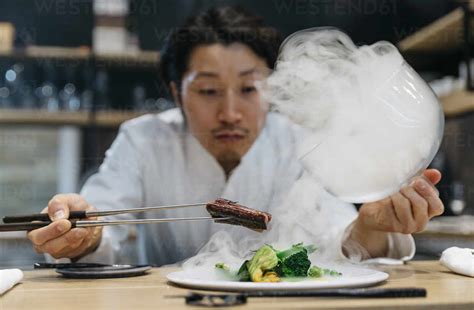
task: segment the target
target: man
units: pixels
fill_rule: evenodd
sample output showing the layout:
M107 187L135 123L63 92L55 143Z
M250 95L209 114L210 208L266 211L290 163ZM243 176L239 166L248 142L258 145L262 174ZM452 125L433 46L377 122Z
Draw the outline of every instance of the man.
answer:
M273 66L280 41L278 34L272 29L264 26L259 18L234 8L225 7L207 11L190 19L186 24L171 34L161 53L161 74L179 108L157 115L149 115L124 123L98 173L89 179L80 194L63 194L55 196L44 211L49 213L53 223L28 234L37 251L50 254L54 257L100 261L116 261L120 251L121 242L127 238L128 227L71 228L68 218L69 211L120 208L203 202L222 197L271 213L273 208L281 203L288 190L303 173L294 151L303 131L282 116L268 112L269 104L261 99L256 85L266 77ZM347 229L347 237L341 246L349 257L348 245L355 244L367 251L363 258L386 256L395 253L396 258L413 255L414 248L412 239L408 234L422 230L430 218L443 212L443 206L433 187L440 179L439 171L431 170L424 173L427 179L419 178L411 185L383 200L362 206L356 220ZM141 262L152 263L159 265L177 262L194 254L217 231L229 228L225 225L206 222L170 223L140 226L138 242ZM204 215L205 209L187 208L166 212L149 212L138 216L151 218L162 217L184 217ZM347 228L349 222L342 222L341 229ZM126 219L133 216L125 215L116 218ZM252 233L239 231L244 235Z

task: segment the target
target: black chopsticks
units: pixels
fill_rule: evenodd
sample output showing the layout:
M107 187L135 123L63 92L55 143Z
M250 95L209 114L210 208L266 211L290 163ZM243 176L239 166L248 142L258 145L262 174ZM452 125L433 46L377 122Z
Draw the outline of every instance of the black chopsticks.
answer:
M380 298L409 297L426 297L426 289L422 288L415 288L412 287L408 288L373 288L345 289L331 289L315 291L260 291L245 293L245 296L250 297L366 297Z
M206 203L195 203L191 204L169 205L160 206L146 207L139 208L121 209L114 210L92 211L70 211L69 219L84 219L92 217L97 217L114 215L132 213L138 213L142 212L162 210L167 209L173 209L190 207L205 206L208 204ZM22 223L36 221L51 222L48 213L38 213L36 214L32 214L13 216L3 216L3 223Z
M311 291L258 291L234 294L205 294L192 292L185 296L186 304L204 307L217 307L241 305L247 303L247 298L264 297L282 297L286 298L293 297L342 297L365 298L402 298L427 297L426 289L420 288L409 287L407 288L357 288L331 289ZM174 297L183 297L181 296L171 296Z
M231 218L209 217L191 217L187 218L171 218L149 219L118 220L88 220L86 221L70 220L71 224L71 228L83 227L109 226L114 225L139 224L152 224L170 222L180 222L193 221L210 220L214 221L218 223L225 220L229 220ZM48 222L42 221L36 222L14 223L0 224L0 232L13 231L29 231L50 225L51 223L49 220Z

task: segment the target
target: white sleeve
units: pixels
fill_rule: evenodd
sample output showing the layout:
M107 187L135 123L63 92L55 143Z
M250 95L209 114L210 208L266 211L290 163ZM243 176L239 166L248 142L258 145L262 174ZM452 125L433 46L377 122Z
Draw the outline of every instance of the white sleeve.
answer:
M129 131L126 130L126 126L122 126L117 137L110 148L106 153L106 157L97 174L93 175L86 183L82 189L81 194L91 205L98 209L117 209L137 207L141 206L143 202L143 195L142 176L139 165L142 161L140 160L139 149L134 143ZM101 243L95 251L81 258L78 262L119 263L120 252L123 242L127 240L129 233L129 228L126 224L117 226L110 226L104 227ZM132 214L108 216L107 219L134 219Z
M393 259L404 261L409 261L414 257L416 249L415 242L413 236L410 234L393 233L389 233L388 237L389 239L389 249L387 257Z
M392 264L392 265L401 264L406 261L410 260L414 257L416 249L414 239L410 234L392 233L388 233L388 252L386 257L371 258L367 250L358 243L349 237L355 222L352 222L346 229L342 240L342 245L350 260L367 263Z

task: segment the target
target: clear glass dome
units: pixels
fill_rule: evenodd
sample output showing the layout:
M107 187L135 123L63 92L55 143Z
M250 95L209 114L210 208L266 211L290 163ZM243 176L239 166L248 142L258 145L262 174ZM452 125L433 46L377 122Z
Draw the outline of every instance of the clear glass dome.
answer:
M300 158L305 168L328 192L348 202L361 203L379 200L399 191L401 187L425 169L434 157L440 145L444 128L444 117L441 105L430 88L416 72L407 64L394 46L387 42L379 42L370 46L356 47L347 35L335 29L309 29L291 35L282 46L276 69L268 80L267 99L274 104L276 109L309 130L299 150Z

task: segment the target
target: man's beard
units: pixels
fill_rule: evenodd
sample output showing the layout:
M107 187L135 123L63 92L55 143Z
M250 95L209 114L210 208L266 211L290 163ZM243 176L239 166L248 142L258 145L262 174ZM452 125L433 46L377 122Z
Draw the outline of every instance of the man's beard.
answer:
M237 152L232 150L228 150L218 154L216 158L217 160L224 170L227 178L229 177L231 173L240 163L241 159L241 155Z

